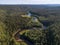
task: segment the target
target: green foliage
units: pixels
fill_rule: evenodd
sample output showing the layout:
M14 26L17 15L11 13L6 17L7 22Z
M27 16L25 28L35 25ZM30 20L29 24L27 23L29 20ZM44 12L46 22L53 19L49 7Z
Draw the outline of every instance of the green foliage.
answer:
M5 19L7 14L6 11L7 10L0 9L0 21L4 22Z
M51 25L48 29L52 31L54 38L54 45L60 45L60 22L56 22L55 24Z
M39 45L37 44L41 45L44 45L46 42L46 35L44 31L45 30L37 29L39 30L35 29L36 30L33 29L29 31L24 33L24 34L30 41L34 43L34 45Z
M33 45L60 45L60 14L59 16L60 12L60 11L57 11L60 9L58 8L57 7L58 10L56 10L53 8L52 10L52 7L50 11L50 8L41 8L43 9L39 8L39 11L36 7L36 9L34 8L33 10L32 6L30 9L27 5L27 7L21 6L16 6L18 7L12 6L0 6L0 41L4 42L4 41L6 42L2 44L5 45L27 45L23 42L19 43L21 42L17 42L15 41L13 36L12 36L14 33L15 32L19 29L30 29L31 27L31 30L26 32L25 32L23 36L25 36L31 41L35 44ZM34 15L31 17L29 18L20 16L23 14L27 14L25 13L29 10L31 9L31 11L36 12L38 13L35 13L38 18L37 17L38 21L36 23L33 19L35 15ZM48 21L49 22L48 25L50 22L54 22L55 23L51 23L53 24L47 28L49 29L44 30L40 29L43 27L41 26L45 26L40 22L40 20L43 21Z
M38 27L42 28L43 26L43 24L38 21L38 19L36 17L37 20L33 20L34 17L31 17L31 20L26 24L30 27Z
M6 36L5 25L3 22L0 22L0 41L5 41L6 40Z

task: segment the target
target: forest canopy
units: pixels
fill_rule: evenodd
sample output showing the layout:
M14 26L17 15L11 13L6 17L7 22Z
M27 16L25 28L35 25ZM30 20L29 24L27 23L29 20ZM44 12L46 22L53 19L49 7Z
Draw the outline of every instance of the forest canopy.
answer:
M5 5L7 6L2 5L4 6L0 5L0 45L60 45L60 7L59 9L60 5L59 7L50 7L41 5L40 8L38 4L37 6L35 5L37 7L35 7L32 5L28 6L27 4L26 6L22 5L18 6L20 5L14 5L16 6L12 5L14 6L9 5L11 6ZM31 13L31 14L29 17L28 14ZM22 42L19 41L23 40L22 41Z

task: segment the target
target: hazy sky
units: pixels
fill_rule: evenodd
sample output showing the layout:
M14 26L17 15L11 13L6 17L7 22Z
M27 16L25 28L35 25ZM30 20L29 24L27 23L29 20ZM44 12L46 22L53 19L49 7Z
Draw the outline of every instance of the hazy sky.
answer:
M60 0L0 0L0 4L60 4Z

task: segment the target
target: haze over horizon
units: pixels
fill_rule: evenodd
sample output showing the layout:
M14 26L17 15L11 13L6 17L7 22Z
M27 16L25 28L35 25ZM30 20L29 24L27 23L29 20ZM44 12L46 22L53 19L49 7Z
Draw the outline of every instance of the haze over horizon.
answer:
M0 0L0 4L60 4L60 0Z

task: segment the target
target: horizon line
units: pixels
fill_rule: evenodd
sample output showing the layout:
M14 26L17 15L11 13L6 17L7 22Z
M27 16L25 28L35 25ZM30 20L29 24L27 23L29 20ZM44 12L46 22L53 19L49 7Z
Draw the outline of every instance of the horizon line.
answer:
M60 4L0 4L1 5L60 5Z

